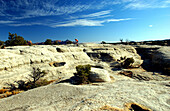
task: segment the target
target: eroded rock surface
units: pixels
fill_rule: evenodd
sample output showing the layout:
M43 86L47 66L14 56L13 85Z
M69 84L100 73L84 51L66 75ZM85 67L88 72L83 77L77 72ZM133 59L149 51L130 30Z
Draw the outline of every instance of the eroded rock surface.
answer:
M125 58L129 58L133 57L135 61L132 65L134 67L140 67L143 61L136 51L132 46L117 45L101 44L80 44L78 47L73 45L64 46L60 45L48 46L26 46L8 47L5 49L0 49L0 87L3 87L5 82L12 82L18 80L22 80L26 79L31 72L33 67L38 67L42 70L44 70L49 73L44 77L49 80L56 79L63 81L68 79L72 77L76 71L76 66L81 65L90 64L94 70L91 71L103 74L107 77L108 82L95 83L84 85L74 85L68 82L56 82L52 84L34 89L6 98L0 100L0 110L5 111L99 111L104 110L107 108L111 110L114 109L120 109L120 111L124 111L125 106L130 103L134 103L135 104L130 104L128 108L135 109L137 106L137 109L143 108L144 109L150 109L154 111L168 111L170 108L170 99L169 95L170 89L170 79L160 76L152 72L148 72L142 68L130 69L121 69L120 67ZM123 71L131 71L133 74L120 75L119 73ZM115 81L109 82L113 77Z
M168 111L170 107L169 100L169 94L170 88L162 84L155 82L140 82L134 81L127 79L120 79L112 83L108 83L93 85L72 85L68 83L63 83L50 85L38 88L9 97L4 99L0 99L0 107L2 111L59 111L92 111L101 111L103 106L108 105L116 108L120 108L123 109L125 104L128 103L137 103L147 107L148 108L152 109L154 111Z
M0 49L0 86L1 87L7 82L12 82L17 80L24 79L32 72L32 68L34 67L38 67L42 70L45 70L49 74L45 77L48 79L69 78L72 76L75 71L75 67L78 65L89 64L95 66L108 67L112 64L116 63L120 66L122 61L124 61L120 59L126 57L133 57L135 60L133 67L139 67L142 63L142 61L140 57L136 52L136 51L133 47L129 46L120 45L116 46L107 44L81 44L77 47L72 45L67 46L65 45L56 45L52 46L48 45L48 46L43 45L35 46L20 46L8 47L5 49ZM114 67L114 65L111 66Z
M169 75L170 75L170 47L168 46L154 46L142 45L138 45L140 46L136 46L136 48L139 54L141 55L142 59L144 59L144 63L143 66L146 70L150 71L154 72L153 71L157 72L155 71L162 71L164 74Z

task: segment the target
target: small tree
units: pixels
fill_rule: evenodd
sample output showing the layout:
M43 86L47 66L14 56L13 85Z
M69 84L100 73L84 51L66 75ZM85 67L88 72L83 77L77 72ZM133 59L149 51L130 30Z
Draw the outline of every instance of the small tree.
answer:
M106 42L104 41L102 41L101 44L106 44Z
M66 40L66 44L72 44L73 42L69 40Z
M43 43L46 45L52 45L52 40L50 39L45 39L47 40Z
M15 32L15 34L11 34L9 31L9 35L8 39L10 40L5 41L5 45L7 46L11 46L22 45L27 45L27 41L25 40L24 39L22 36L18 36Z
M25 90L27 90L42 86L46 85L52 82L45 80L47 79L43 79L41 80L43 81L39 80L47 74L45 71L42 71L38 68L33 68L33 70L32 74L29 75L30 78L28 78L27 77L28 81L21 80L17 81L14 82L18 84L11 83L7 83L7 86L8 84L10 90L12 91L18 89L27 91ZM17 84L17 88L16 86Z
M123 39L120 39L121 44L123 41Z
M16 36L13 42L13 45L27 45L27 41L25 40L24 39L24 38L20 36Z
M38 68L33 68L33 70L32 74L28 75L34 80L31 82L35 84L36 82L37 81L41 78L45 76L46 74L46 72L44 71L42 71Z

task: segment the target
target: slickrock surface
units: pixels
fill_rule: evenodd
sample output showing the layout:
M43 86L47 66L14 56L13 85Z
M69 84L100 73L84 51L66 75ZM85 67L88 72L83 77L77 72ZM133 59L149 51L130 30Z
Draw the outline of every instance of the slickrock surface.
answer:
M117 45L101 44L81 44L77 47L73 45L64 46L60 45L50 46L25 46L9 47L6 49L0 49L0 54L2 55L0 58L0 87L4 86L6 82L12 82L16 80L24 80L31 72L33 67L37 67L48 72L46 78L50 80L54 79L63 80L68 79L73 76L76 71L75 67L78 65L88 64L92 65L94 71L101 72L107 72L110 77L112 79L106 82L101 82L84 85L73 85L69 83L60 83L56 82L49 85L30 90L4 99L0 99L0 110L5 111L100 111L106 108L110 111L114 109L118 109L118 111L126 111L126 103L136 103L144 106L154 111L169 111L170 107L170 78L167 76L163 76L158 73L148 72L141 68L127 69L123 69L117 68L121 63L123 58L134 57L135 63L131 66L136 67L140 67L143 61L136 51L132 46ZM120 72L132 71L132 77L120 74Z
M129 46L116 46L105 44L106 45L98 44L82 44L78 47L72 46L73 45L68 46L62 45L47 46L43 45L35 46L22 46L8 47L5 49L0 49L0 89L6 83L12 82L26 78L29 74L31 74L33 66L34 67L38 67L42 70L44 70L48 72L47 79L52 80L50 79L68 78L72 76L73 76L73 72L76 72L75 68L77 65L90 64L94 66L98 65L100 66L109 67L109 65L105 63L108 62L109 64L117 62L119 66L120 64L120 57L133 57L135 60L134 67L140 66L142 63L142 61L140 57L136 52L136 51L133 47Z
M166 86L170 83L166 82L139 82L126 78L127 79L122 78L121 79L117 80L113 83L107 83L92 85L73 85L66 83L55 84L42 87L36 89L30 90L26 92L3 99L0 100L0 107L2 111L58 111L99 111L102 106L108 105L116 108L120 108L123 109L125 103L129 103L133 102L136 103L141 104L153 110L154 111L169 111L170 105L170 99L169 94L170 90L169 86Z

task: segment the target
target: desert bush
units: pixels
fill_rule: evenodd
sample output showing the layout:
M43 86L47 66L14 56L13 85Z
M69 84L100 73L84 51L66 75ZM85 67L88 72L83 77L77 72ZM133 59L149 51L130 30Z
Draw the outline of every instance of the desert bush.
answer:
M33 70L32 74L28 75L30 76L32 80L29 80L28 84L31 85L31 88L35 88L36 87L36 83L40 78L44 77L47 73L44 71L42 71L38 68L33 68Z
M33 68L33 70L32 74L29 75L30 79L29 77L28 82L22 80L16 81L13 83L8 83L6 84L10 87L7 88L11 90L9 91L17 90L15 89L26 90L31 89L45 85L49 84L50 82L46 80L41 80L41 81L39 80L47 74L45 71L42 71L38 68ZM17 84L14 84L15 83Z
M6 83L9 87L4 88L6 89L0 89L0 94L2 94L2 96L0 96L0 98L8 97L22 92L25 91L29 90L30 89L36 88L38 87L47 85L55 81L56 80L51 80L49 81L45 79L42 79L42 77L44 77L47 73L44 71L42 71L38 68L33 68L33 70L32 74L28 75L32 78L28 79L27 77L28 81L24 81L22 80L16 81L13 83Z
M23 37L19 36L15 33L16 34L11 34L9 31L9 35L8 39L10 40L5 41L5 45L8 46L12 46L23 45L27 45L27 41L26 40L25 41Z
M78 79L77 84L86 84L90 83L89 76L91 68L91 65L87 64L89 65L80 65L76 66L76 71L78 72L74 74L76 78L77 76Z
M66 44L71 44L74 43L70 40L66 40Z
M122 64L123 69L124 68L127 68L132 67L130 66L134 63L134 59L132 58L127 58Z
M13 83L6 83L9 87L6 88L9 89L11 91L17 89L16 85Z
M47 40L43 43L46 45L52 45L52 40L50 39L45 39Z

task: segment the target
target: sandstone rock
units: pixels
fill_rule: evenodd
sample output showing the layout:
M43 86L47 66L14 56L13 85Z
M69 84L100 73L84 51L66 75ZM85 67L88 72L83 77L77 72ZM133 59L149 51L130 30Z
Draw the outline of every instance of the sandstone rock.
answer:
M170 83L169 79L159 78L155 81L157 77L150 73L146 72L138 72L132 71L134 75L133 74L134 79L117 74L123 69L114 70L110 70L118 65L123 61L121 58L128 58L133 57L135 61L134 63L134 67L139 67L142 63L141 57L137 53L135 49L131 46L120 45L102 44L80 44L77 48L73 45L65 45L47 46L43 45L35 46L24 46L6 47L6 49L0 49L0 87L4 87L4 83L13 83L13 81L22 80L26 79L31 72L33 67L38 67L42 70L50 72L44 78L48 80L52 79L55 80L57 79L62 80L66 80L72 77L76 71L75 67L78 65L84 65L88 64L92 65L92 70L94 73L100 75L95 78L95 80L100 81L111 81L110 76L114 78L116 82L105 82L104 84L98 83L82 85L73 85L69 83L61 83L57 82L52 84L27 91L4 99L0 99L0 109L3 111L18 111L16 110L25 111L48 111L46 110L55 111L100 111L103 106L110 106L116 109L123 109L125 103L139 103L134 105L130 104L130 108L141 105L151 109L155 111L168 111L170 107L169 97L170 87L169 89ZM63 62L67 63L63 66L59 67L53 67L55 62L58 63ZM166 49L160 54L163 58L165 53L167 54ZM104 75L104 80L99 79L99 77L103 77ZM138 81L139 79L145 79L145 81ZM57 50L58 47L61 51ZM52 67L48 64L51 63ZM146 81L148 79L149 77L149 81Z
M36 110L43 111L49 110L52 111L80 111L78 110L85 111L91 111L89 110L96 111L100 111L102 107L106 105L122 109L124 108L124 104L129 103L139 103L137 104L133 104L139 106L144 109L150 109L154 111L168 111L170 106L169 102L169 87L166 86L157 82L148 82L126 81L121 79L120 81L119 78L116 82L112 83L101 84L95 85L73 85L66 83L54 84L38 88L21 93L4 99L0 99L0 107L2 111L10 111L8 110L17 111L17 110L24 111L38 111ZM128 108L132 107L133 108L132 104L129 104ZM146 106L145 108L141 106Z
M163 71L165 75L166 74L169 75L170 73L170 47L168 46L150 46L144 45L135 46L138 48L136 48L139 54L141 55L144 60L144 62L143 67L147 69L147 70L154 71Z
M110 75L107 71L107 70L97 68L93 68L92 67L91 72L89 76L90 81L95 82L110 82L111 80Z

